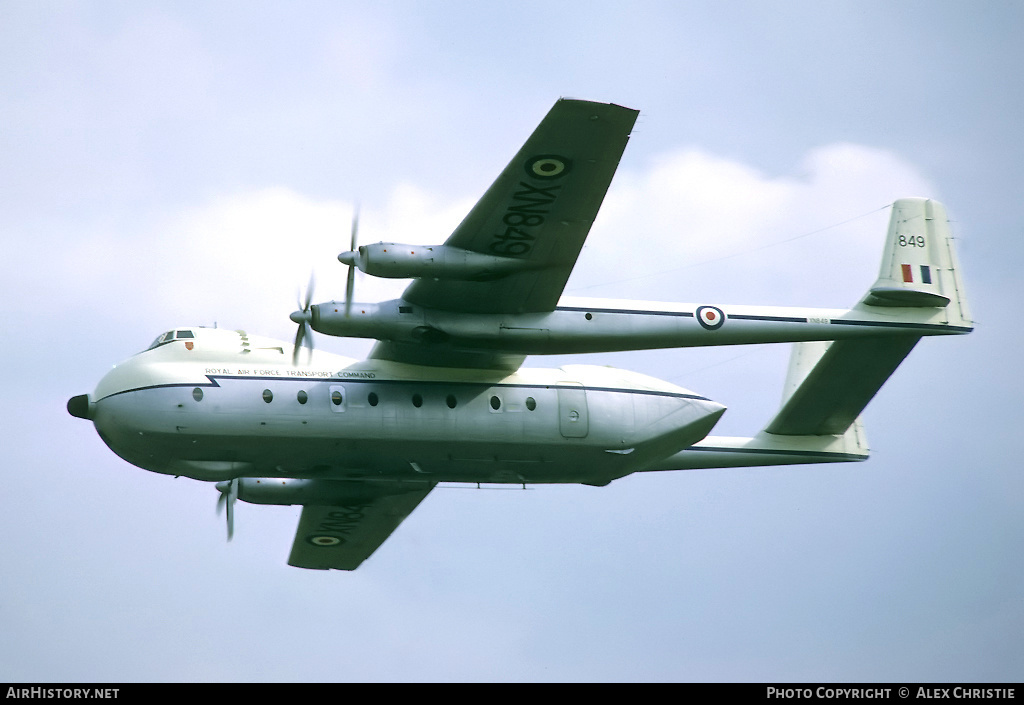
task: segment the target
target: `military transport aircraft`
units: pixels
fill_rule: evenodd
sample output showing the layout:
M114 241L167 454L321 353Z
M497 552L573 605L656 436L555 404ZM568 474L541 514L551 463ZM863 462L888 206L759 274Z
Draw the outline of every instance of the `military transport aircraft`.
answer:
M112 369L90 395L74 396L66 406L73 416L92 420L102 440L125 461L154 472L218 482L231 536L234 501L303 507L289 563L304 568L353 570L369 557L438 483L580 483L599 486L638 471L860 461L869 455L859 413L922 336L968 333L972 330L944 207L933 200L910 198L894 202L879 277L856 306L845 310L561 299L561 294L619 163L638 112L612 104L560 99L444 245L430 247L383 243L355 247L338 257L348 268L346 299L312 305L312 287L291 319L299 325L293 344L224 329L184 326L163 333L144 351ZM783 405L762 430L750 438L709 436L726 407L691 391L635 372L577 364L556 369L520 368L525 356L794 341ZM366 304L351 301L354 268L374 276L413 279L398 300ZM361 362L312 349L311 333L377 339L369 358Z

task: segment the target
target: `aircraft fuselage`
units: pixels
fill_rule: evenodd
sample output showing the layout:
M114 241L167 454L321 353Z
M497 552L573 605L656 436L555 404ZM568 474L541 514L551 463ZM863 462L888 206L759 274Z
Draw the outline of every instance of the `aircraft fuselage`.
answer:
M193 339L174 340L134 356L109 372L88 402L88 414L104 441L123 459L151 471L214 481L237 477L533 483L604 483L641 469L704 438L724 411L721 405L682 388L635 373L599 367L574 366L558 369L522 369L514 373L422 367L377 360L357 361L316 350L307 364L291 365L289 343L251 337L235 331L192 328Z

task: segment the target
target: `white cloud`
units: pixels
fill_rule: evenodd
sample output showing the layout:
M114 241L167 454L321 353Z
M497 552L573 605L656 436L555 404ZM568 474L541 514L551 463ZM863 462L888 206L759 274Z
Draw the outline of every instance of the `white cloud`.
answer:
M88 308L91 320L113 319L121 329L130 321L140 345L165 328L177 325L221 325L290 340L295 325L288 319L313 273L315 277L315 301L344 298L347 270L335 257L349 247L354 204L337 200L317 200L281 186L223 196L144 227L94 231L53 253L44 241L29 244L29 259L57 258L59 273L56 280L68 291L85 292L74 297L75 307ZM418 243L443 242L472 205L469 199L445 199L410 184L399 184L382 207L361 207L359 242L395 241ZM408 281L371 278L357 271L355 301L377 301L400 296ZM330 348L348 355L365 354L370 344L338 340Z
M281 186L227 197L190 211L159 227L155 240L161 242L162 275L152 293L158 305L190 312L201 319L221 315L234 317L233 326L244 325L255 331L280 333L282 328L291 331L293 324L286 317L294 309L297 289L304 288L312 271L316 280L315 301L344 298L347 270L335 257L349 248L354 204L312 199ZM472 203L455 200L444 201L420 188L400 183L382 208L361 207L358 241L362 244L383 240L416 243L440 242L446 238ZM357 272L355 300L376 301L400 296L408 282L367 277ZM187 276L175 277L173 271L188 272Z
M876 275L888 214L879 208L902 196L928 194L932 189L915 168L890 152L858 145L836 144L817 148L801 160L798 175L767 175L750 166L693 148L661 156L642 172L619 173L568 288L571 294L689 301L713 299L725 303L843 306L854 303Z

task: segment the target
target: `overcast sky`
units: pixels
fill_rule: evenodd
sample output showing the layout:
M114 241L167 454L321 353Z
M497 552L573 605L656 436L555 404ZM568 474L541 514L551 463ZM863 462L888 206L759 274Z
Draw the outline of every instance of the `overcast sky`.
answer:
M4 489L0 501L0 681L386 680L1019 681L1024 677L1024 482L1013 447L1021 428L1020 318L1024 177L1024 10L1019 2L208 2L61 2L0 0L0 232L3 244ZM923 340L864 413L873 458L860 464L637 475L602 488L557 486L518 491L436 490L356 573L305 571L285 565L300 509L238 505L234 540L228 545L212 485L147 473L113 456L90 425L65 413L66 398L91 391L105 372L175 325L220 325L289 340L297 290L316 271L318 301L342 296L349 221L359 200L362 241L441 243L561 95L617 103L642 110L624 159L567 288L568 295L724 304L851 306L876 277L890 202L906 195L935 197L948 207L977 330L968 337ZM716 433L751 436L771 417L780 399L787 345L529 359L528 365L613 364L670 380L730 406ZM395 297L403 285L358 279L357 299ZM342 354L365 355L368 343L316 337L318 346Z

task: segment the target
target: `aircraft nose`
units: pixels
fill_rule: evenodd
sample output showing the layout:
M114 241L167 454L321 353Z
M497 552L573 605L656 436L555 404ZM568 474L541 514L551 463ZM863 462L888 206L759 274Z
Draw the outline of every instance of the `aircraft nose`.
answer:
M88 420L92 418L92 412L94 405L88 394L75 396L69 399L67 403L67 410L71 416Z

